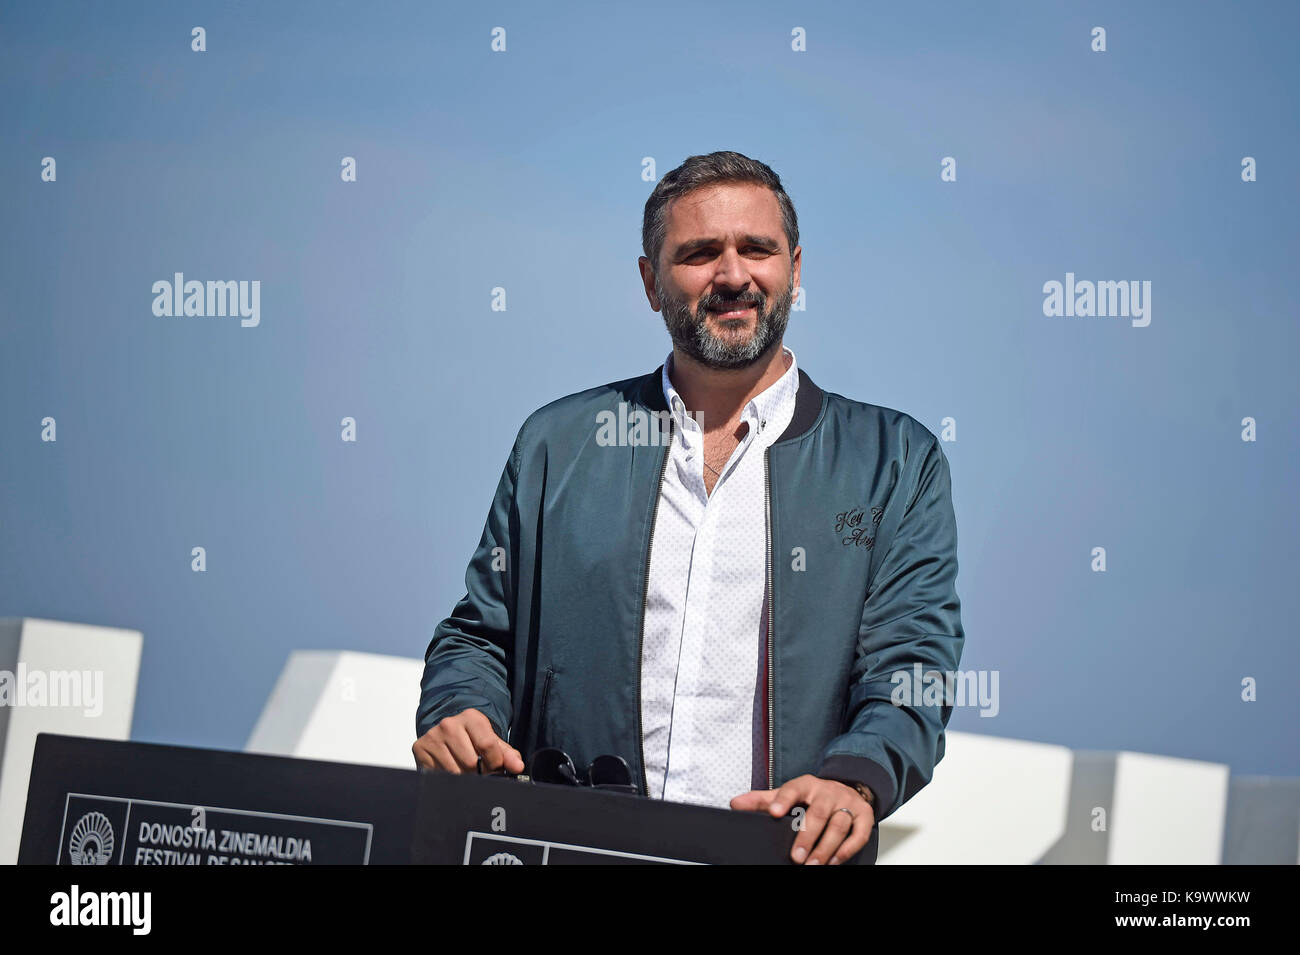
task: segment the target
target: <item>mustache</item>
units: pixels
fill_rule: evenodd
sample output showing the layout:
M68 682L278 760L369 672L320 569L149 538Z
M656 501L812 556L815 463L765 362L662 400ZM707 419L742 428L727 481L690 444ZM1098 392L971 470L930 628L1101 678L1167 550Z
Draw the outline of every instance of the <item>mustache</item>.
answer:
M717 295L705 296L699 300L698 309L703 310L717 310L740 307L762 307L765 303L766 297L760 294L755 295L736 297L724 297Z

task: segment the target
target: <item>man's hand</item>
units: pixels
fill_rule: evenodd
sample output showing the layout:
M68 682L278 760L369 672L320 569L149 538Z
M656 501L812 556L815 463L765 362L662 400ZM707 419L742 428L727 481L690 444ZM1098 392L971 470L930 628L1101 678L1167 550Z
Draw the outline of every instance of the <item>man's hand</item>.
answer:
M426 768L446 771L456 774L478 772L480 756L482 759L482 773L489 773L503 768L509 772L522 773L526 767L520 753L497 736L488 718L477 709L469 708L460 713L443 719L414 742L412 750L418 765Z
M854 788L839 782L810 775L804 775L789 781L776 790L754 790L734 797L730 803L732 810L767 811L775 817L785 816L795 805L806 805L802 828L792 848L791 857L794 862L809 864L841 864L862 849L869 840L875 821L872 807Z

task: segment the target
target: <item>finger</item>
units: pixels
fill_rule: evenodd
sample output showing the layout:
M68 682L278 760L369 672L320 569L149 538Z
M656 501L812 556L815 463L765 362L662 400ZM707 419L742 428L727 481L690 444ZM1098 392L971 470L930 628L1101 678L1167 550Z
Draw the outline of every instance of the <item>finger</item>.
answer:
M504 771L519 773L523 771L523 760L519 753L502 740L494 738L487 751L482 753L482 770L484 774L498 773Z
M495 738L483 748L477 741L472 741L474 749L478 751L478 757L481 761L481 768L475 767L484 774L489 774L497 772L503 767L505 760L505 754L503 750L504 743L498 739Z
M490 721L482 714L475 710L467 710L462 713L462 724L476 753L482 756L482 772L491 773L504 769L516 773L523 773L525 766L522 755L497 735Z
M463 725L452 725L445 728L442 740L460 770L464 772L473 773L477 771L479 755Z
M460 722L475 752L484 756L485 770L490 760L495 762L498 758L499 746L502 742L486 717L476 711L465 711Z
M848 861L865 847L870 838L871 833L875 824L874 813L869 807L865 810L858 812L850 834L835 852L831 860L832 865L842 864Z
M516 749L508 744L502 742L501 747L503 755L502 763L507 771L512 773L519 774L524 772L525 768L525 763L520 752Z
M412 747L412 752L418 767L432 769L436 769L436 764L432 756L428 751L428 744L425 738L421 737L415 741Z
M829 821L829 816L835 805L834 796L814 796L809 802L804 817L803 826L791 849L791 858L798 863L805 863Z
M449 762L454 763L440 742L441 734L432 729L416 741L412 748L418 765L424 768L437 770L446 768Z
M459 765L445 744L439 739L433 739L426 742L426 749L434 761L434 768L440 770L456 774L461 772Z
M789 781L777 790L768 808L774 816L782 816L789 812L797 804L807 804L813 792L814 777L805 775Z
M738 795L730 801L730 806L733 810L748 811L760 811L769 807L776 794L777 790L753 790Z
M850 807L843 807L849 811L839 811L839 806L832 808L822 834L811 853L807 863L811 865L828 865L832 856L840 847L850 833L856 820L850 814Z

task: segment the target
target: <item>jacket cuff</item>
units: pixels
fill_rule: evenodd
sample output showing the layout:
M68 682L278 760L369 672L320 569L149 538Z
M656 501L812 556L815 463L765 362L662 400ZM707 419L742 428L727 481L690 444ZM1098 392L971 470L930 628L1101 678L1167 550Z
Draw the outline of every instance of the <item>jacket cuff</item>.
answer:
M867 758L840 754L825 758L816 776L849 784L860 783L868 787L875 797L874 815L876 823L893 812L896 790L891 775L884 767Z

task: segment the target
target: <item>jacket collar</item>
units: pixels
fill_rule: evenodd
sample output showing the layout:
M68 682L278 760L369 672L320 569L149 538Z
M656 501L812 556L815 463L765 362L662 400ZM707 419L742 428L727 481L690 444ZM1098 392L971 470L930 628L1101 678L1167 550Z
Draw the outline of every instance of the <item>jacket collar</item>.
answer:
M810 432L818 420L825 402L825 394L800 366L798 371L799 383L793 416L788 426L774 444L801 437ZM637 400L650 411L669 412L662 388L663 364L640 379L637 388Z

